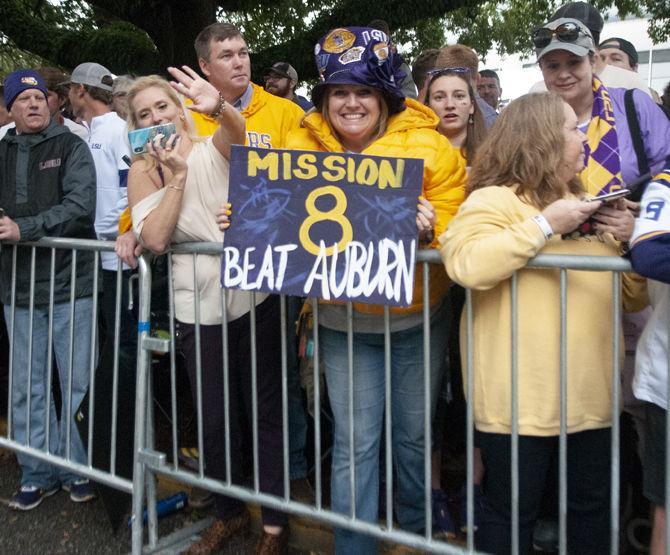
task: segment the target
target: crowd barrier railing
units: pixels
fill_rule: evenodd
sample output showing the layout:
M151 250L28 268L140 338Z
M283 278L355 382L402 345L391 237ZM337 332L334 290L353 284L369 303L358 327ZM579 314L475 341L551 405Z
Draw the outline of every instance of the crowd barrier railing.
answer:
M15 243L0 243L2 251L11 250L11 298L9 306L5 306L5 322L9 339L8 368L7 430L5 435L0 435L0 446L132 495L133 485L131 478L117 472L117 432L114 424L118 421L117 391L119 362L116 356L112 367L114 388L110 411L105 417L111 423L109 453L102 465L94 466L92 442L88 442L83 459L75 446L79 445L76 438L83 434L92 439L96 425L96 381L99 356L98 315L100 253L114 251L114 243L94 240L55 238L46 238L37 242ZM77 267L87 255L93 272L90 290L84 297L90 300L90 307L84 315L87 321L83 323L78 318ZM62 413L58 424L52 392L54 371L52 350L57 351ZM48 303L36 303L37 282L48 288ZM32 405L36 398L26 393L41 388L39 410ZM17 302L17 284L22 282L23 291L28 293L26 300ZM84 415L78 406L87 392L88 402ZM62 288L69 290L66 301L56 301ZM26 362L26 368L15 368L18 355ZM21 268L29 274L16 270L19 259L25 261ZM120 323L118 310L115 326L117 338ZM121 264L119 260L117 282L121 284ZM20 402L26 410L11 410ZM87 353L85 366L78 353ZM20 429L22 438L15 438L15 429ZM57 273L64 267L68 277ZM120 304L120 286L115 304ZM14 425L17 417L21 422L21 426ZM71 261L63 262L62 256L67 256ZM75 321L84 326L75 329ZM86 422L77 428L77 420ZM57 447L60 440L64 445L64 449ZM27 352L17 354L17 348Z
M156 514L157 476L163 475L188 485L262 505L421 550L438 553L474 553L474 419L472 402L466 403L466 508L467 536L455 544L433 537L431 506L431 443L424 442L424 471L425 534L415 534L401 529L394 521L392 448L390 319L388 307L384 312L385 359L384 466L386 510L379 522L365 522L356 517L354 505L348 515L331 511L324 500L324 470L322 462L322 433L319 418L315 418L313 440L315 505L291 501L289 474L287 365L287 319L286 298L281 298L282 359L283 497L262 492L259 487L258 402L256 388L252 386L252 486L234 483L231 478L229 417L225 426L226 480L220 481L207 476L204 454L202 391L196 391L197 448L200 455L197 471L189 471L179 465L177 371L171 257L176 254L191 256L194 274L200 256L221 255L223 245L211 243L175 245L168 255L169 338L151 337L152 266L148 255L139 258L139 293L133 465L132 479L115 473L115 438L112 430L109 470L95 469L90 441L84 462L74 462L68 448L63 456L48 450L51 422L46 412L43 421L47 440L41 447L15 439L12 432L12 364L14 359L15 295L17 280L26 279L16 271L18 249L30 249L30 300L28 314L31 329L35 310L33 299L38 250L50 250L50 299L47 314L53 313L56 251L71 250L73 268L77 266L77 252L94 252L93 309L90 323L91 345L80 346L70 326L67 351L88 347L90 351L87 374L93 392L96 378L98 270L100 252L113 251L113 243L83 240L44 239L36 243L2 244L1 249L12 249L12 303L6 311L10 345L9 391L6 436L0 436L0 446L69 470L132 495L132 553L154 552L185 541L203 526L202 522L159 539ZM619 487L619 456L620 372L621 274L631 270L628 260L617 258L551 255L539 255L528 263L527 268L558 270L560 282L560 375L561 417L559 441L559 551L567 554L567 340L567 300L569 271L612 272L612 412L611 457L611 554L619 551ZM519 553L518 392L519 374L516 344L524 339L518 333L518 279L515 273L511 279L511 423L511 487L510 506L512 538L511 553ZM152 352L169 353L170 367L170 447L161 451L156 444L152 396ZM424 283L423 342L424 437L431 438L431 374L429 366L430 326L428 265L441 263L437 251L419 251L418 256ZM474 399L472 336L473 323L472 294L466 290L465 318L466 344L464 386L467 399ZM313 338L313 392L314 414L319 414L325 398L320 384L319 319L318 303L313 299L314 315ZM222 325L224 392L222 403L228 408L227 327ZM348 384L353 384L352 307L348 304ZM65 419L71 422L74 411L72 390L65 388ZM349 437L354 437L353 399L355 392L348 387ZM95 397L89 398L88 435L92 436L94 428ZM351 451L349 489L353 499L356 493L354 455ZM255 320L251 316L251 352L262 346L262 338L255 338ZM222 321L226 321L226 290L221 290ZM55 329L49 315L48 348L52 346ZM193 308L196 322L200 311L197 290ZM145 503L148 508L146 539L142 514ZM197 361L197 390L201 387L201 364ZM257 364L252 359L252 384L256 384ZM117 420L117 400L112 400L112 421ZM49 359L47 391L51 389L51 363ZM73 290L77 274L71 270L70 286ZM70 315L74 312L75 297L69 299ZM204 348L196 332L196 351ZM120 326L118 309L115 324L116 337ZM67 426L67 446L74 428ZM115 356L113 370L116 377L119 363ZM670 495L670 480L666 480L666 495ZM66 371L71 385L72 364ZM31 363L27 369L29 383L32 375ZM119 262L117 284L122 284ZM117 288L116 303L118 308L121 296ZM665 444L670 445L670 425ZM250 308L256 304L252 293ZM27 403L26 416L32 408Z
M431 523L431 455L430 442L426 443L424 451L424 472L425 534L414 534L401 529L394 521L392 453L391 449L390 324L388 307L384 313L385 339L385 393L383 474L385 478L386 510L379 522L365 522L356 517L354 506L348 514L339 514L327 508L323 500L324 470L321 463L322 438L318 418L314 425L313 447L315 455L314 482L316 497L314 506L292 501L289 489L288 446L286 334L286 302L282 299L281 322L283 346L282 380L283 426L284 494L282 498L261 492L258 485L258 445L257 420L253 420L253 486L245 487L228 480L220 482L207 477L202 459L197 473L179 468L176 443L170 456L157 454L150 443L146 444L146 453L140 453L137 476L142 471L148 476L163 474L187 484L281 510L291 514L312 518L333 526L350 529L384 540L431 552L450 553L474 552L473 454L474 450L474 424L472 404L467 404L467 535L463 542L449 543L433 537ZM559 504L560 548L563 553L567 551L566 538L567 494L566 463L567 435L566 411L567 403L566 302L568 285L567 274L572 270L612 272L613 322L621 322L620 274L631 269L627 260L615 258L540 255L529 262L528 268L557 269L560 275L561 331L561 430L559 442ZM512 552L518 553L518 502L519 498L518 453L518 385L517 350L512 347L512 448L511 452L512 482L511 508L513 537ZM423 338L424 350L424 399L430 399L431 377L429 365L430 328L428 265L442 264L436 251L421 251L418 257L423 274L424 286ZM612 483L618 483L619 469L619 439L618 416L620 409L619 358L615 355L612 370L613 387L611 463ZM313 338L314 350L313 379L314 413L318 415L324 396L320 385L319 318L318 302L312 298L314 314ZM354 436L353 396L352 309L349 303L348 307L349 438ZM191 254L195 269L198 256L221 254L221 244L181 244L172 250L172 254ZM611 487L611 526L612 552L618 552L619 522L619 490ZM150 515L149 536L149 549L160 549L187 535L189 531L179 531L179 538L165 538L158 542ZM465 396L472 400L473 393L472 348L467 340ZM519 341L517 326L517 274L512 277L512 342ZM355 497L356 487L354 454L350 450L350 496ZM466 306L466 331L472 334L472 297L468 290ZM612 330L613 351L618 352L620 344L618 323ZM430 410L424 410L425 437L431 437ZM202 429L202 406L197 406L198 431ZM149 507L156 501L151 495L155 488L147 489ZM226 292L221 290L222 310L225 316ZM198 452L203 453L202 432L198 436ZM226 427L224 440L229 447L229 431ZM255 383L256 367L252 366L252 383ZM194 310L197 317L198 309L197 293ZM257 345L253 339L249 347L254 350ZM253 406L257 411L257 400L254 393ZM224 359L224 376L229 371ZM136 496L136 510L142 505ZM139 405L150 406L145 398ZM227 455L226 467L230 471L230 461ZM222 401L227 404L227 388ZM141 538L139 526L135 538ZM169 350L174 357L174 344ZM252 319L252 337L254 337L254 324ZM223 325L224 347L226 330ZM172 420L176 422L176 410Z

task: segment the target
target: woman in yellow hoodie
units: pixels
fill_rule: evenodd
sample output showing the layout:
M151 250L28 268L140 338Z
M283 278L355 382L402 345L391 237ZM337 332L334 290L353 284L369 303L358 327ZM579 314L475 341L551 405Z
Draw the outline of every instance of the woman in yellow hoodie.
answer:
M315 51L317 65L322 79L313 92L314 111L306 115L300 128L289 135L287 148L333 152L352 152L372 155L414 157L424 160L423 196L418 203L416 221L420 240L426 247L436 244L434 240L444 229L464 198L465 162L444 137L435 131L439 120L429 108L403 96L394 73L394 57L388 37L380 31L367 28L351 27L333 30L320 40ZM397 486L395 510L398 520L403 529L418 532L425 528L424 488L424 408L429 402L424 398L423 339L423 272L418 268L412 304L409 308L391 309L391 371L392 443ZM358 519L375 522L378 516L379 452L383 421L385 391L383 306L353 303L353 386L355 493L355 512ZM334 438L331 495L333 509L344 514L351 513L349 445L347 306L341 304L319 304L320 346L334 418ZM444 319L444 297L449 282L440 267L432 266L430 273L430 305L427 309L433 321ZM376 551L376 541L370 537L344 530L336 530L336 549L338 553L370 553ZM446 326L431 326L430 341L431 384L437 385L436 376L446 348Z
M511 103L503 112L481 147L470 175L471 193L441 239L441 254L450 278L473 291L473 327L474 415L478 442L486 471L482 488L485 498L476 536L477 548L487 552L510 553L511 329L511 275L518 272L517 337L519 456L519 553L528 553L550 463L556 455L560 425L560 282L558 270L523 269L529 259L541 253L618 256L618 222L583 224L602 206L602 201L587 202L577 173L584 167L584 134L579 130L574 110L553 93L526 95ZM612 277L610 273L569 271L568 275L567 310L567 423L568 551L572 553L609 553L609 481L613 349L612 330Z

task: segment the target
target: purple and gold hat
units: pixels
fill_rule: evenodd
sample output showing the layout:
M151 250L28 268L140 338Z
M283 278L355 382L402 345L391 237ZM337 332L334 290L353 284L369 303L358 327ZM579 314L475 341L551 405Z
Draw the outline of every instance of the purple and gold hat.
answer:
M348 27L334 29L319 40L315 47L315 59L321 82L316 85L312 92L312 103L320 108L327 85L344 84L367 86L380 90L387 99L390 113L396 113L404 109L404 95L400 87L400 82L405 75L397 69L395 61L396 56L392 48L390 38L382 31L366 27Z
M44 80L38 72L32 69L19 69L6 76L4 83L4 99L7 110L11 110L12 105L17 97L24 91L30 89L36 89L43 93L46 99L48 96L48 91Z

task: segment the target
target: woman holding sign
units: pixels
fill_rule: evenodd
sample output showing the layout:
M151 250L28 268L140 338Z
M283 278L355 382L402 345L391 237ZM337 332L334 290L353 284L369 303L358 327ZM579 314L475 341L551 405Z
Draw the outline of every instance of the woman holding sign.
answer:
M333 30L320 40L315 50L318 69L322 80L312 92L316 110L306 115L301 128L288 137L288 148L332 152L350 152L372 155L420 158L424 161L422 196L417 203L416 226L420 241L427 247L435 244L434 239L444 230L463 199L466 175L463 160L444 137L436 131L438 119L428 107L404 97L398 85L401 76L394 74L394 52L384 32L368 28L352 27ZM350 514L354 504L356 518L373 522L378 519L379 479L379 454L385 406L385 321L382 306L359 303L353 304L353 447L349 441L349 379L347 306L320 301L318 315L321 356L324 362L329 396L334 418L334 438L331 489L332 508L344 514ZM392 436L386 440L391 442L396 476L395 514L403 529L418 533L425 531L424 462L426 443L424 420L425 408L434 406L435 394L429 399L424 398L424 381L428 372L433 391L447 346L445 295L449 284L443 270L431 264L429 306L423 307L423 273L420 265L416 272L412 306L390 309L390 340ZM370 553L376 550L375 538L339 528L336 532L337 553ZM424 370L424 307L431 318L429 368ZM350 497L350 452L354 449L355 499Z
M134 230L144 246L157 253L165 252L172 243L199 241L222 242L223 236L215 221L216 209L227 200L230 150L231 143L244 144L245 123L240 113L227 103L215 88L185 66L183 71L169 67L170 74L178 81L170 84L158 76L140 77L128 92L129 128L134 129L173 123L177 131L168 138L160 134L147 144L147 153L133 162L128 179L128 196ZM172 261L175 313L178 324L181 348L184 354L195 403L202 403L204 450L201 456L207 478L226 480L225 421L230 427L231 481L241 485L244 473L241 449L244 418L252 419L250 292L230 290L225 296L227 322L223 322L220 276L220 255L173 254ZM278 297L259 293L255 297L255 330L261 348L257 349L258 437L260 490L279 496L283 494L283 478L280 316ZM237 499L216 494L216 519L188 553L211 553L221 548L230 538L244 533L249 526L250 518L244 503ZM263 507L262 516L264 531L260 544L269 552L284 552L288 540L285 514ZM193 100L190 110L207 114L221 123L214 135L207 139L194 138L190 119L175 90ZM227 325L230 407L224 407L222 323Z

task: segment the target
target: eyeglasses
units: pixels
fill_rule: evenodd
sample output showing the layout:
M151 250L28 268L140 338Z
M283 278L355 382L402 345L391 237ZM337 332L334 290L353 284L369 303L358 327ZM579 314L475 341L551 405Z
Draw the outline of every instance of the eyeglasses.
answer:
M544 48L550 44L554 37L561 42L574 43L577 41L580 36L588 36L576 23L567 22L560 25L553 30L545 27L536 29L533 33L532 40L534 47L539 49Z

